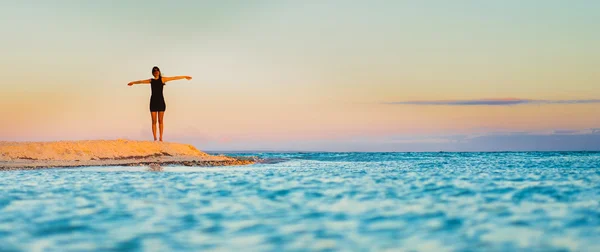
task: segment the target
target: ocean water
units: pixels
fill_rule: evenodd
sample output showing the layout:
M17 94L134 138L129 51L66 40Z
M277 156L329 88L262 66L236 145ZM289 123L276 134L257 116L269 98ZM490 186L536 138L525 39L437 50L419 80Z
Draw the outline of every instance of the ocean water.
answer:
M235 153L265 158L270 162L248 166L203 168L177 167L99 167L0 172L0 251L347 251L600 251L600 152L507 152L499 153Z

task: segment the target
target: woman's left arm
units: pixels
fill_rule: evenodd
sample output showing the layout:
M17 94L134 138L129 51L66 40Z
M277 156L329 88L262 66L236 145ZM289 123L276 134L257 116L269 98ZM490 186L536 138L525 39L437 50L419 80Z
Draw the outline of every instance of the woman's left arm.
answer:
M162 77L163 84L164 83L165 83L169 81L184 79L190 80L193 78L189 76L174 76L172 77Z

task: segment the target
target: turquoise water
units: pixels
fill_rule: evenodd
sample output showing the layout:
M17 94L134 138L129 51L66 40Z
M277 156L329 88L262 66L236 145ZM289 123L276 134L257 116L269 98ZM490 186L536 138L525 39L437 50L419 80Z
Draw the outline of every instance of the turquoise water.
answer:
M166 167L151 169L147 167L100 167L0 172L0 251L83 251L87 250L132 251L236 251L516 251L600 251L600 152L541 153L248 153L235 155L251 155L270 159L270 163L239 167L194 168L186 167Z

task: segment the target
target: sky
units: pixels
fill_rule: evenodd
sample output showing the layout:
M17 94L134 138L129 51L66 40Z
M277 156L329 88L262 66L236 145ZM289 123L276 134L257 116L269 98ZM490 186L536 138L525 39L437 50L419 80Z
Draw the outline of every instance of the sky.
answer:
M3 34L0 61L2 122L0 126L0 141L40 141L110 139L152 140L149 106L150 87L146 85L127 86L127 82L151 78L151 67L159 65L164 76L190 75L194 79L169 82L164 91L167 108L165 115L165 141L191 143L201 150L360 151L485 151L508 150L600 150L600 21L600 2L591 0L506 1L392 1L351 1L345 0L311 1L265 0L249 1L152 1L116 0L96 1L78 0L32 1L1 1L0 30Z

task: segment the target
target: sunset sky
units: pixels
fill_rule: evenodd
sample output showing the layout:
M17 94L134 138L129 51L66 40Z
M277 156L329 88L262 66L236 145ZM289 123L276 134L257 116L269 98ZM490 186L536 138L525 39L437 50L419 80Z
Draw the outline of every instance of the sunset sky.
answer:
M190 143L203 150L410 151L465 150L525 150L600 149L600 1L590 0L506 1L350 1L346 0L312 1L262 0L252 1L81 1L77 0L0 2L2 41L0 63L2 76L0 141L40 141L125 138L152 141L149 109L150 85L127 86L127 82L150 78L152 66L159 66L165 76L190 75L194 79L169 82L165 88L165 140Z

